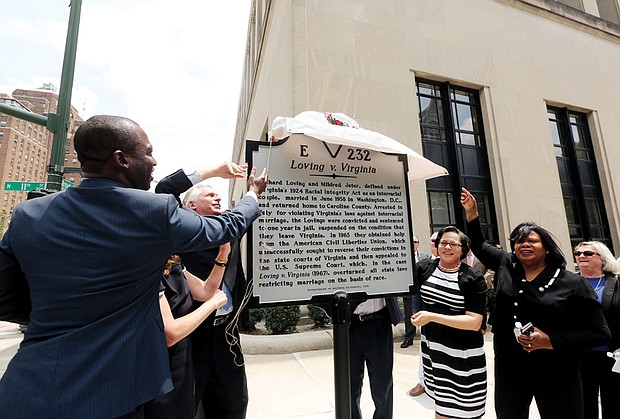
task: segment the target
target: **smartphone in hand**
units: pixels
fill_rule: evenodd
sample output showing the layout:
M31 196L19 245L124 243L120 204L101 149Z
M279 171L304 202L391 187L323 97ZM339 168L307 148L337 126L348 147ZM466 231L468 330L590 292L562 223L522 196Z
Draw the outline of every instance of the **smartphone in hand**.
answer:
M528 322L526 325L521 328L521 333L527 336L530 336L534 331L534 327L531 322Z

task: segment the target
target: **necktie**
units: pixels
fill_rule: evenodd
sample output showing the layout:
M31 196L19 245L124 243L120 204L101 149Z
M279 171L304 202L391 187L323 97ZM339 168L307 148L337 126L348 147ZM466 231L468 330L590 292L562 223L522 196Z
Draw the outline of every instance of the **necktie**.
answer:
M227 303L216 311L216 316L221 316L226 315L233 311L233 299L231 289L234 288L236 279L237 271L238 257L240 252L238 248L238 242L234 242L231 251L225 273L220 288L227 295Z
M226 294L227 298L227 303L222 307L217 310L216 316L226 315L232 311L233 302L232 301L232 295L230 290L227 284L223 281L221 285L221 287L222 291Z

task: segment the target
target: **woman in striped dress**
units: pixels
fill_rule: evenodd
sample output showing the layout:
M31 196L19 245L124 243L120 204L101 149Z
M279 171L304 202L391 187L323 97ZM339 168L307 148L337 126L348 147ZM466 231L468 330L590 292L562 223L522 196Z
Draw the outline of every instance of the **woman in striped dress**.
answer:
M480 331L486 303L486 284L482 275L462 262L470 248L468 237L452 225L439 231L436 240L438 259L419 261L416 267L416 281L423 304L423 309L412 316L410 321L416 326L421 327L421 346L426 392L435 402L436 418L480 418L485 412L487 385L486 360L483 345L483 336Z

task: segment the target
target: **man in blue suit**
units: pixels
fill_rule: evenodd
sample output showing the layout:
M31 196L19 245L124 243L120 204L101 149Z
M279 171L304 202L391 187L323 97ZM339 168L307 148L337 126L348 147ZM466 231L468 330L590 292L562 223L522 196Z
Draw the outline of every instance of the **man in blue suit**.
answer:
M0 320L30 323L20 347L0 382L0 415L5 418L95 418L140 417L140 405L171 390L167 351L158 301L159 282L164 264L171 254L206 249L237 239L260 214L256 198L266 187L266 172L256 178L253 171L249 178L249 192L234 209L216 217L203 217L180 208L173 196L147 193L156 163L146 133L132 120L114 116L96 116L85 121L75 134L74 142L85 178L79 187L25 202L15 209L10 226L0 244ZM221 177L243 177L242 173L231 173L222 165Z

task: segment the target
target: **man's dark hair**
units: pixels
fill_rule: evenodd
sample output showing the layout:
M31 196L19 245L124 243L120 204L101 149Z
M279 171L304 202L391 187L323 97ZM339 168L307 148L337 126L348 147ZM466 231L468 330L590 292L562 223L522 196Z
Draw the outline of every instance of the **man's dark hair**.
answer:
M121 150L127 152L133 152L138 144L138 136L137 129L139 125L130 119L118 116L102 115L98 115L90 118L83 123L76 131L74 137L74 146L83 171L98 173L102 170L106 162L113 154L117 150Z
M551 233L542 227L531 221L528 221L520 224L513 229L509 238L511 250L514 252L515 244L524 242L531 232L535 232L540 236L542 245L547 252L545 259L545 263L551 267L564 269L566 266L566 260L562 251Z
M471 247L471 242L468 236L466 235L455 226L448 226L439 230L437 236L435 240L435 247L439 250L439 244L443 235L450 232L455 233L459 235L460 243L462 247L462 254L460 258L461 260L465 259Z

